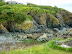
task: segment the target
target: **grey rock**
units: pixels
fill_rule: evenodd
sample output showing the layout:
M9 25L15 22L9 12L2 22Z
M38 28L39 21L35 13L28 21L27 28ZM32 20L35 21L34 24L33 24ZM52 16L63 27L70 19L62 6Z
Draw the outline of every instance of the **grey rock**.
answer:
M37 41L48 41L50 38L51 37L53 36L51 34L49 35L45 33L43 35L38 38L37 37Z

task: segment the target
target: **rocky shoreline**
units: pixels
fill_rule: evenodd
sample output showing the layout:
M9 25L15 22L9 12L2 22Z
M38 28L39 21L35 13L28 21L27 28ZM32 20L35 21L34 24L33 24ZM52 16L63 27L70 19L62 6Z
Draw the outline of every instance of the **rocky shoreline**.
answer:
M18 42L23 42L25 40L33 39L39 42L44 41L48 41L52 39L53 38L57 37L61 37L66 38L70 36L71 38L72 36L72 28L67 29L66 31L65 27L63 30L58 30L56 27L55 30L48 30L48 33L34 33L28 34L30 33L26 34L28 33L10 33L0 34L0 47L1 45L0 50L4 50L2 49L7 47L7 45L14 46L15 46L15 43Z

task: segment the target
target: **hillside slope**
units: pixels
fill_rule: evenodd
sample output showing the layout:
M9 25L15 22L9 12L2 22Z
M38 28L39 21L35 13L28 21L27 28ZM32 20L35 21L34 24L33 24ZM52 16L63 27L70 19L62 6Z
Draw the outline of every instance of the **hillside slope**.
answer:
M22 5L24 4L8 4L4 3L6 4L3 3L3 5L0 5L0 24L4 26L0 26L0 33L5 32L5 30L6 28L6 31L13 32L26 32L30 30L32 31L36 29L36 30L40 29L55 28L67 27L69 27L67 26L72 27L72 13L71 13L68 11L61 8L54 7L48 6L40 6L32 4ZM42 31L41 29L40 31Z

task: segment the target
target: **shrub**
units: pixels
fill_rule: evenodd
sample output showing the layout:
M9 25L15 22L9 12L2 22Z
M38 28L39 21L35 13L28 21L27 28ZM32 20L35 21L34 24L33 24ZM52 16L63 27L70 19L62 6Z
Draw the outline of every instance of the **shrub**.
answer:
M1 2L0 0L0 6L6 5L6 2Z

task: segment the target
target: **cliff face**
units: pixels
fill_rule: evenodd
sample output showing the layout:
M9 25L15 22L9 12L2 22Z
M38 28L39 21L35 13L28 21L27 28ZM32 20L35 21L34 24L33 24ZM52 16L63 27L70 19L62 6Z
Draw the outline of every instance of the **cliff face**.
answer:
M69 12L65 10L62 10L58 12L56 16L59 16L60 15L60 17L62 18L62 23L69 26L72 27L72 13ZM58 15L58 14L60 14ZM61 21L61 20L60 21Z
M72 27L72 13L71 13L68 11L60 8L48 6L41 6L30 4L26 5L14 4L8 4L10 5L6 5L0 6L0 23L3 27L4 28L8 31L11 32L22 32L29 31L29 30L33 32L33 31L35 32L39 31L37 32L41 32L47 29L48 28L55 28L68 27ZM0 30L3 31L5 30L2 30L1 26L0 25Z

